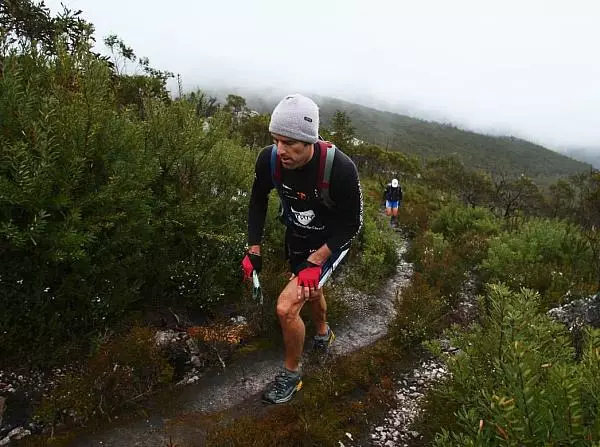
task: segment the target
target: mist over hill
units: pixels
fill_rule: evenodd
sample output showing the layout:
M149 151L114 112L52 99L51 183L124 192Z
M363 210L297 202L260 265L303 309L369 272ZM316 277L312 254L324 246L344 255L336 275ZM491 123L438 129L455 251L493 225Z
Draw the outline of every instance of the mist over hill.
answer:
M419 112L408 105L398 105L405 108L409 114L402 114L383 110L334 98L303 92L315 100L320 106L322 125L327 126L337 110L343 111L351 118L356 137L369 143L378 145L386 149L399 151L416 156L424 160L435 158L453 156L458 158L467 166L474 169L515 177L523 174L543 182L589 170L593 158L581 158L579 153L560 153L518 137L491 135L468 130L449 122L442 122L415 116ZM229 92L245 97L249 107L261 113L269 113L286 92L278 90L263 92L245 91L241 89L207 90L222 101Z

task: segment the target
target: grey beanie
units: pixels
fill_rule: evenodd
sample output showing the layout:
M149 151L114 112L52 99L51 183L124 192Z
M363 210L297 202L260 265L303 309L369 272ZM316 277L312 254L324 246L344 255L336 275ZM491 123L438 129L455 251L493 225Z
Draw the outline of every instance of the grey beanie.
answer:
M272 112L269 128L270 132L308 143L316 143L318 139L319 123L319 113L318 106L311 99L299 94L291 94L282 99Z

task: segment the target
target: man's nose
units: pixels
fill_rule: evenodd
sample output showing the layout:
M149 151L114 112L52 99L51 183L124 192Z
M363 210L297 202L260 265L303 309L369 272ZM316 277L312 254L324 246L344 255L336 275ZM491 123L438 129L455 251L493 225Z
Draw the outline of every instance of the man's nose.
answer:
M277 142L277 154L280 156L286 153L285 149L285 145L281 142Z

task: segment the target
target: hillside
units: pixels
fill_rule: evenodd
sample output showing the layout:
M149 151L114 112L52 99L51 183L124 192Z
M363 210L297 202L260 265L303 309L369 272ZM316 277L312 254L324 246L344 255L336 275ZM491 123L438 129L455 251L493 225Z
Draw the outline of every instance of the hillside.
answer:
M595 169L600 169L600 147L595 148L578 148L566 149L562 151L566 155L575 159L586 163L590 163Z
M590 165L573 159L539 145L514 137L500 137L485 135L461 129L454 126L419 119L390 112L383 111L333 98L311 95L319 103L323 122L326 126L337 110L342 110L350 116L358 138L392 150L396 150L415 155L424 159L457 155L466 166L494 173L504 173L510 176L526 175L541 181L547 181L584 171L589 171ZM240 92L247 100L249 106L263 113L269 113L280 97L272 95L256 95Z

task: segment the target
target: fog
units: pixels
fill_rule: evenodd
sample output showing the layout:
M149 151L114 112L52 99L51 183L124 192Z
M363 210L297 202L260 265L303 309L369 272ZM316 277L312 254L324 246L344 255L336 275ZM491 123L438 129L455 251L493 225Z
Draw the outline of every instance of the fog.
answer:
M224 88L289 92L312 92L425 118L454 123L462 127L488 133L519 136L554 149L577 147L600 148L600 59L597 55L600 38L600 8L594 0L495 0L345 1L331 0L292 2L269 0L172 1L140 0L61 0L67 7L83 10L83 17L95 24L98 41L109 34L117 34L141 56L148 56L152 66L181 74L185 88ZM54 12L60 10L60 0L45 1Z

